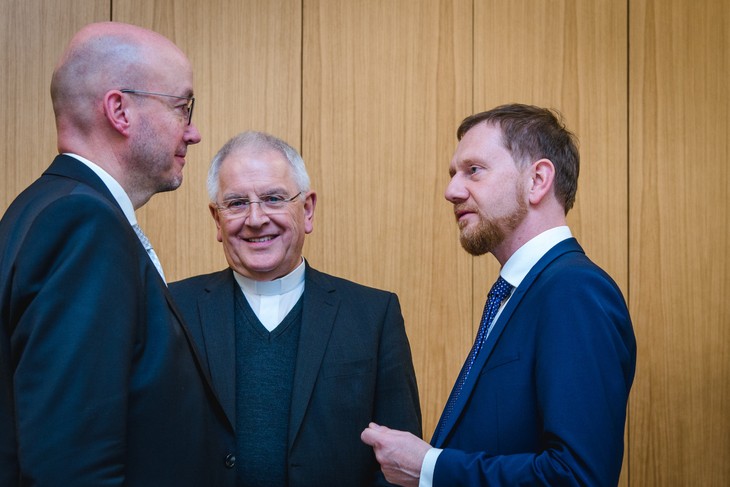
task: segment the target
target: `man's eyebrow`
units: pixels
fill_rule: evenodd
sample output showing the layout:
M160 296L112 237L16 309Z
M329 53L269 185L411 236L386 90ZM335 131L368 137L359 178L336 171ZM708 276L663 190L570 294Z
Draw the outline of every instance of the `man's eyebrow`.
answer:
M282 187L275 187L273 188L267 189L259 193L254 193L254 196L257 197L277 195L286 195L287 193L286 189ZM250 199L249 196L238 193L227 193L223 195L223 200L242 199Z
M285 188L281 187L275 187L263 191L259 194L257 195L261 196L280 195L284 195L288 194L288 192Z

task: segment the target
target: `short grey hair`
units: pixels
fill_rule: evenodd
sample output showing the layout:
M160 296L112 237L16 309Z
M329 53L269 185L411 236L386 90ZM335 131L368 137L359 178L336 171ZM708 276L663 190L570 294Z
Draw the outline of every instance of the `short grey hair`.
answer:
M258 153L268 150L275 150L284 155L290 165L299 191L306 192L310 190L310 179L303 160L298 151L282 140L270 134L256 131L245 131L229 139L212 159L207 178L207 190L211 202L215 204L220 186L219 176L220 168L224 160L234 152L246 150Z

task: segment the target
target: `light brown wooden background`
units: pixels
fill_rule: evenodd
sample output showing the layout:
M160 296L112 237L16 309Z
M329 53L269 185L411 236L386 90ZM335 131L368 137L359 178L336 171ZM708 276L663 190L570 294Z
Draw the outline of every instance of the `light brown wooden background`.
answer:
M220 269L225 265L206 207L204 179L210 157L231 135L251 127L280 135L301 150L319 194L314 230L304 250L309 261L319 269L399 293L418 375L427 439L471 343L484 295L499 269L491 257L471 258L460 248L450 207L442 197L458 124L466 115L514 100L559 108L580 139L583 164L577 203L568 221L589 255L615 277L629 301L639 346L637 374L629 406L625 463L621 486L730 485L730 255L730 177L727 159L730 148L730 8L722 0L123 0L0 0L0 66L1 210L47 166L55 153L55 132L48 90L53 65L66 42L79 27L94 20L119 20L150 27L172 38L190 57L196 73L196 121L204 141L189 152L184 185L178 192L156 196L139 214L171 280Z

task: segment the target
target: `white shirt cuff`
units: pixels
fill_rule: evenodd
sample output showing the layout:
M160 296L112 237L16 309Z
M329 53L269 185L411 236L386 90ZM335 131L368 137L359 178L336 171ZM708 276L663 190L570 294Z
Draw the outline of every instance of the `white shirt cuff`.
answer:
M422 463L419 481L419 487L432 487L433 480L433 476L437 459L443 449L432 448L427 451Z

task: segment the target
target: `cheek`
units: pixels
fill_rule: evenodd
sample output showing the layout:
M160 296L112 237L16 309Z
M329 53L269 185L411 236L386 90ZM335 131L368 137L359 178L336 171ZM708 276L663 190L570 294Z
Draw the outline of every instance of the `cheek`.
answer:
M232 244L235 244L238 238L237 236L239 233L242 226L234 221L232 222L223 222L219 227L218 225L217 234L218 240L221 242L228 242Z

